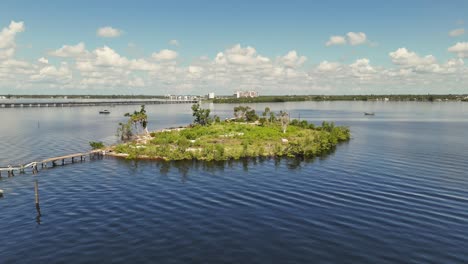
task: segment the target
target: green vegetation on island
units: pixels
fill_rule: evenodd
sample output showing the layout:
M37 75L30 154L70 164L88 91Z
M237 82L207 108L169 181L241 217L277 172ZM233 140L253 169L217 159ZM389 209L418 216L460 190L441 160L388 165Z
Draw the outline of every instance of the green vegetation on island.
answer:
M113 155L126 157L131 159L142 158L149 158L169 160L224 160L254 157L314 157L330 152L339 143L350 139L350 131L347 127L337 126L333 123L323 122L321 126L316 126L304 120L290 120L287 112L274 113L267 107L260 117L249 106L237 106L234 110L234 117L222 121L217 117L210 117L210 111L196 104L192 107L194 119L194 123L187 127L168 129L138 136L130 136L127 141L112 148ZM135 124L130 116L128 124Z

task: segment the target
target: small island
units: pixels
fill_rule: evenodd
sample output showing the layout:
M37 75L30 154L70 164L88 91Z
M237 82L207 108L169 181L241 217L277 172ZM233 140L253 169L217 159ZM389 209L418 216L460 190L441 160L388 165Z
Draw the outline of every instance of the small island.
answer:
M118 134L123 143L107 148L109 155L134 159L188 160L235 160L243 158L264 157L313 157L325 154L333 150L338 143L350 140L350 131L348 127L336 126L332 123L324 122L319 127L304 120L300 121L296 119L291 120L287 112L274 113L267 107L259 117L254 110L247 106L239 106L234 108L234 117L223 120L216 116L210 117L210 109L202 109L198 103L192 106L194 122L186 127L171 128L148 133L147 128L147 118L144 105L139 112L125 115L129 117L128 123L119 123Z

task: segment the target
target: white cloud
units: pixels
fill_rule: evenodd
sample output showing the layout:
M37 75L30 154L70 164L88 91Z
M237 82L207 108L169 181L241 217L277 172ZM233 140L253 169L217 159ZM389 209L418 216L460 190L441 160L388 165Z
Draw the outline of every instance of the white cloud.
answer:
M468 42L460 42L447 49L458 56L440 64L433 55L420 55L405 48L400 48L388 54L394 65L389 67L382 67L371 64L369 58L362 58L348 64L325 60L310 68L305 64L307 58L294 49L284 55L275 57L264 55L254 47L238 44L208 56L200 57L183 65L177 64L178 52L169 49L158 51L149 56L126 57L109 46L99 47L93 50L87 50L82 42L75 45L65 45L49 54L55 57L51 62L45 54L29 61L14 59L16 47L15 34L24 31L24 24L13 22L0 32L0 52L3 56L0 60L0 91L9 91L13 89L56 88L97 89L112 89L117 93L126 93L130 90L141 93L186 93L201 94L213 91L219 94L229 94L238 89L254 89L262 94L367 93L419 93L435 92L456 93L462 91L468 84L468 70L462 59L468 57ZM350 32L331 41L329 45L348 45L371 44L363 32Z
M327 41L325 45L327 46L338 45L344 45L346 44L346 40L345 37L341 36L331 36L329 40L330 41Z
M367 37L365 33L361 32L348 32L346 36L347 36L347 40L350 45L358 45L363 44L367 42Z
M307 59L305 56L298 56L297 52L295 50L291 50L293 51L290 51L285 55L279 58L279 62L287 67L294 68L302 66Z
M176 46L176 47L180 46L180 44L178 40L174 39L169 41L169 45Z
M49 62L47 61L49 60L43 57L42 57L38 59L38 62L44 64L48 64Z
M156 52L152 54L152 58L158 61L167 61L174 60L178 57L178 53L175 51L167 49L163 49L162 51Z
M238 44L222 52L218 53L215 59L217 63L222 64L226 64L249 65L258 65L270 62L270 59L266 57L257 54L257 52L255 48L249 46L242 48L240 44Z
M458 42L453 46L448 48L448 51L454 53L456 53L458 57L463 58L468 58L468 42Z
M60 48L60 49L53 51L49 52L49 55L59 57L65 57L63 58L70 57L77 57L82 55L86 53L85 46L86 45L82 42L79 43L75 45L65 45Z
M68 66L66 62L62 63L60 67L58 68L52 65L47 65L41 68L38 73L33 75L30 77L32 81L39 82L51 82L55 83L60 82L58 83L68 82L72 79L72 75L71 71Z
M377 72L370 64L370 63L369 59L365 58L364 58L356 60L353 64L349 64L352 72L354 76L362 80L367 80L371 78L372 78L373 74Z
M334 62L323 61L318 65L317 69L320 71L325 72L329 72L336 71L341 65L340 63Z
M460 36L465 34L465 32L464 28L457 28L459 29L455 29L449 32L449 36L454 37Z
M410 51L403 47L404 48L400 48L393 52L390 52L389 55L391 58L393 63L397 65L406 66L410 66L428 65L436 63L436 59L433 55L429 55L422 57L415 53Z
M23 22L19 22L11 21L8 27L3 28L1 32L0 33L0 59L3 59L12 58L16 50L16 44L15 40L17 33L23 32L25 29L24 24Z
M121 56L116 52L112 49L107 46L104 46L104 47L94 50L93 53L96 57L95 64L101 66L111 66L113 67L124 66L128 64L128 59L125 58Z
M348 32L345 36L335 35L330 37L330 38L325 44L327 47L335 45L344 45L348 44L354 46L364 44L368 42L366 34L362 32Z
M108 26L104 27L102 27L98 29L96 33L98 37L111 38L119 37L122 33L122 31L118 29Z

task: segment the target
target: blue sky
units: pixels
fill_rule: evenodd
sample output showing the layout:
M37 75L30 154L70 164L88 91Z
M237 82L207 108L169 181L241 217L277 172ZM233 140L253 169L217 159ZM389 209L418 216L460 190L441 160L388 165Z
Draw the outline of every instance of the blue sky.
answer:
M265 94L284 93L284 86L292 87L289 93L312 94L395 93L468 93L465 62L467 33L449 36L449 32L456 29L466 29L468 22L468 1L325 1L318 3L314 1L86 1L17 1L0 2L0 29L9 27L11 21L24 22L24 30L14 35L14 55L4 59L4 80L0 87L0 93L37 93L41 92L76 93L75 87L81 93L142 93L159 94L174 91L180 93L204 93L212 90L218 93L230 94L235 89L256 89ZM65 45L75 45L84 42L88 61L98 73L91 82L83 81L90 77L76 69L77 62L86 58L55 56L51 54ZM93 62L94 50L107 47L124 59L119 69L109 70L109 66ZM5 63L6 59L31 63L32 80L21 81L27 76L20 75L14 80L12 76L16 71ZM130 61L140 59L156 64L152 70L128 72ZM165 49L175 51L178 57L171 62L152 61L152 54ZM294 50L299 57L305 57L304 61L294 66L280 65L281 57ZM254 60L232 61L239 54L250 56L247 47L253 47L255 55L270 59L268 63L260 59L257 65ZM56 83L51 76L41 76L34 72L46 67L45 73L58 70L63 66L62 74L70 74ZM119 32L118 37L99 37L96 32L100 27L111 27ZM325 75L316 70L323 61L336 63ZM348 36L349 32L362 33L366 36L353 46ZM332 36L341 36L344 42L336 45L325 45ZM124 72L128 75L118 83L101 81L112 78ZM397 60L388 55L402 48L407 48ZM223 53L227 59L221 64L213 62L218 53ZM457 69L446 69L444 65L456 58ZM39 58L45 58L48 64L34 65ZM385 80L382 75L396 77L399 71L402 77ZM177 80L164 78L164 74L173 74ZM432 80L442 78L447 82L435 84ZM448 49L458 43L462 43L453 52ZM170 40L176 40L180 45L170 45ZM139 85L129 85L132 80L138 80ZM447 73L439 77L441 70L434 71L437 67ZM427 56L434 56L434 60L423 60ZM232 49L239 43L240 49ZM257 76L251 72L261 72Z

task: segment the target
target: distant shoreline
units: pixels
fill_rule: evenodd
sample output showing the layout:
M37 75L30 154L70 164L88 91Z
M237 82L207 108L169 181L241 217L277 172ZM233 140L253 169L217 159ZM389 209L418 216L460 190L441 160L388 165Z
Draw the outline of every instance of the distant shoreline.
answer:
M313 101L417 101L422 102L449 101L468 101L468 94L411 94L389 95L376 95L373 94L369 95L264 95L252 98L236 98L233 96L220 95L213 99L208 99L203 96L205 95L193 95L205 102L220 103L253 103L290 102ZM33 99L72 100L91 100L95 99L118 100L137 100L168 99L168 97L163 95L13 95L0 95L0 100L10 101L9 100Z
M425 95L333 95L329 96L325 95L306 95L284 96L262 96L251 98L235 98L231 97L221 98L217 98L212 100L213 103L260 103L283 102L292 102L315 101L404 101L427 102L457 101L468 101L468 95L432 95L429 94Z

